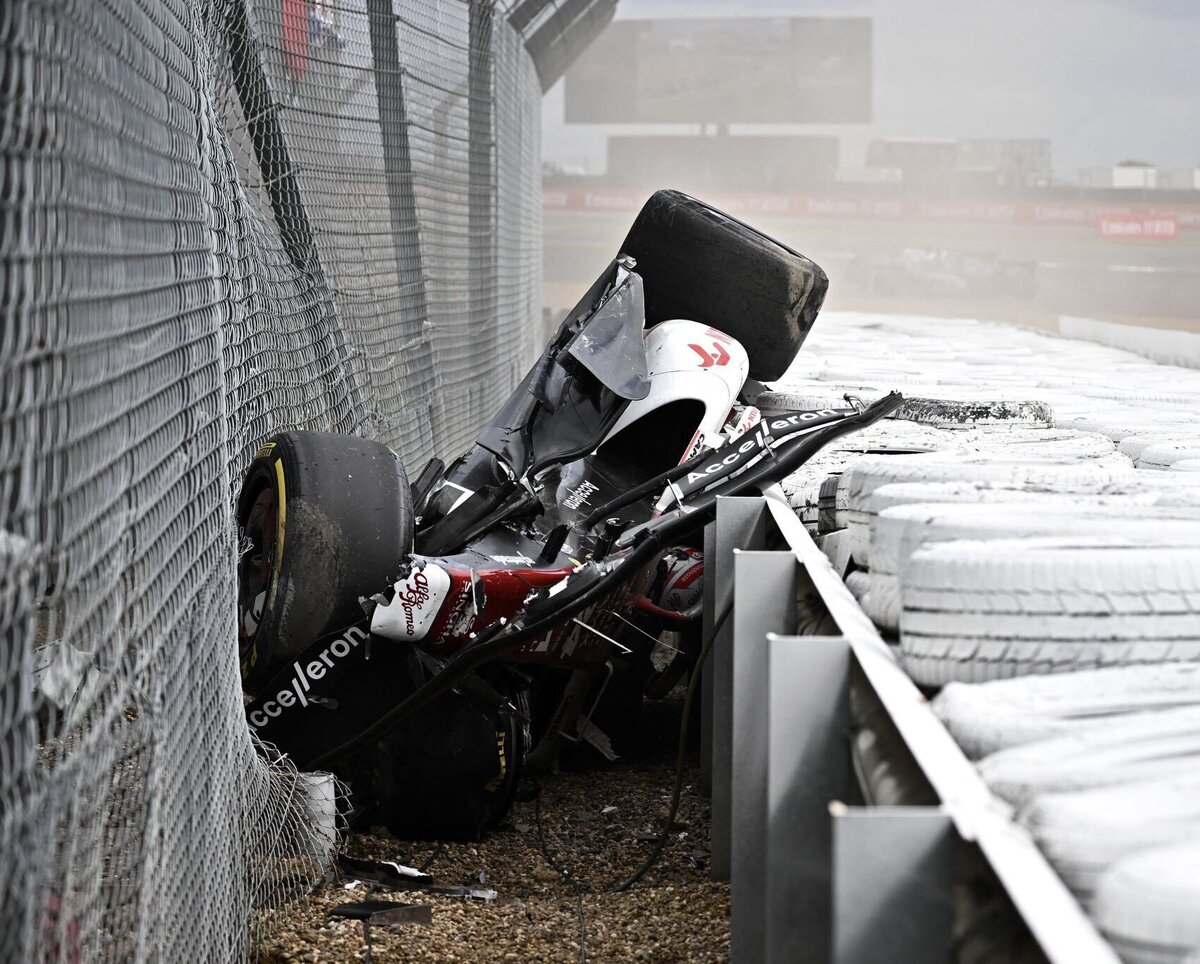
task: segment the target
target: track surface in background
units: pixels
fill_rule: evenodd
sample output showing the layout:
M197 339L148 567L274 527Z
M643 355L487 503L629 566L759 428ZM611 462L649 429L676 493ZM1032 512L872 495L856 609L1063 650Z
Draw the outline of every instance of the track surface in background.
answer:
M805 219L746 216L751 223L823 265L830 278L828 309L892 312L937 316L974 317L1057 330L1058 315L1083 315L1122 323L1200 331L1200 230L1183 227L1175 238L1159 240L1113 240L1099 237L1095 222L1072 225L1012 223L1002 224L821 218ZM572 294L595 277L612 256L628 228L626 212L583 211L548 208L544 212L544 305L556 319L575 302ZM996 273L1005 265L1018 274L1019 283L1003 283ZM936 263L941 252L947 252L945 267Z

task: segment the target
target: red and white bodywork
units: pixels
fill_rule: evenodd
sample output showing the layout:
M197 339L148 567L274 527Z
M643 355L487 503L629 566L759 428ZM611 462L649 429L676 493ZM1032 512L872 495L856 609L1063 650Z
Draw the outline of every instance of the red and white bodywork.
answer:
M559 563L534 562L537 548L509 532L509 555L479 553L478 546L452 557L425 561L421 568L396 584L395 600L374 610L373 633L398 640L421 641L435 652L450 653L497 620L515 616L531 592L553 585L573 571ZM754 424L758 410L744 409L733 427L728 422L748 373L749 359L741 344L721 331L681 318L663 322L644 332L650 390L644 398L631 402L604 439L611 439L625 428L665 406L691 400L702 406L695 433L677 461L683 462L705 447L716 449ZM587 664L605 658L611 651L610 637L622 634L622 620L612 612L632 612L637 598L648 588L655 568L650 565L643 574L618 588L612 597L546 636L518 649L509 657L515 661L527 659ZM698 597L703 566L699 551L680 550L664 607L679 612L690 608Z
M684 399L693 399L703 404L704 412L695 435L681 458L681 462L695 454L708 437L713 441L713 447L748 375L749 363L746 351L739 342L719 330L691 321L679 319L662 322L648 330L644 336L651 387L646 397L630 403L609 434L610 438L657 408Z

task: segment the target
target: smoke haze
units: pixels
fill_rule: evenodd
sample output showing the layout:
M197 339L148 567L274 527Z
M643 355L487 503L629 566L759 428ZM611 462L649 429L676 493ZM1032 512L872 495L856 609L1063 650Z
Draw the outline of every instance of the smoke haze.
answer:
M1009 0L1005 3L940 0L851 0L843 3L622 0L617 21L714 17L866 17L872 19L872 117L869 123L805 125L566 124L562 82L549 92L544 104L543 149L547 164L546 256L547 306L554 311L571 303L567 290L596 275L645 196L657 187L677 187L734 207L733 212L819 260L831 275L830 305L968 314L1052 327L1066 313L1200 331L1200 65L1200 5L1191 0Z

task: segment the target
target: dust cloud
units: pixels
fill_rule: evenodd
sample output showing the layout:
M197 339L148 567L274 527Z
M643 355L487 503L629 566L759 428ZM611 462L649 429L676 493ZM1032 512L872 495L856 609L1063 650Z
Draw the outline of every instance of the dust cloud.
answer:
M1200 8L1188 0L1016 0L1003 4L953 4L931 0L884 0L838 4L622 1L617 18L546 99L544 130L545 303L551 316L567 308L609 259L645 196L659 187L681 188L751 223L822 263L831 279L828 307L978 317L1056 329L1062 315L1200 331L1200 78L1193 62L1200 43Z

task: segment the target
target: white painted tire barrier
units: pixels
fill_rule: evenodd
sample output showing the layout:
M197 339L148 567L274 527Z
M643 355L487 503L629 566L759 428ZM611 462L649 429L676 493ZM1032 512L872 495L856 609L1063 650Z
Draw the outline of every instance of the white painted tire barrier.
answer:
M931 703L931 708L970 759L978 759L1007 748L1074 733L1111 726L1122 719L1138 713L1176 709L1200 704L1200 663L1164 663L1076 671L1068 674L1028 676L971 684L954 682L944 686Z
M1106 872L1099 883L1094 908L1096 923L1126 964L1176 964L1194 958L1193 952L1200 944L1200 916L1195 912L1200 903L1200 875L1195 871L1200 862L1200 840L1191 840L1135 853L1119 861Z
M900 625L901 610L899 573L913 553L927 545L958 540L978 540L1066 535L1127 537L1138 541L1160 540L1167 544L1187 542L1200 546L1200 507L1150 506L1130 505L1123 496L1099 496L1072 494L1045 494L1046 501L987 505L915 505L892 507L877 515L870 526L870 588L863 602L865 611L880 628L894 632Z
M1200 835L1200 760L1183 760L1175 774L1163 779L1072 792L1044 794L1034 798L1021 812L1018 821L1026 827L1064 881L1086 907L1090 905L1100 878L1109 866L1128 854Z
M869 567L869 498L875 490L885 485L901 482L987 482L1007 487L1051 492L1101 492L1120 477L1134 470L1071 458L1012 460L974 456L956 456L952 453L937 452L916 456L871 457L852 464L842 475L839 485L839 499L845 501L845 527L850 530L849 539L856 564Z
M946 542L915 551L900 573L902 609L900 639L904 665L917 683L936 687L952 681L978 682L997 678L1097 666L1200 659L1200 548L1162 544L1169 540L1161 535L1147 544L1111 538L1040 539Z
M1200 753L1200 707L1192 705L1184 708L1135 714L1111 720L1105 725L999 751L979 761L978 770L994 794L1019 809L1042 794L1069 792L1174 777L1187 765L1194 765Z

